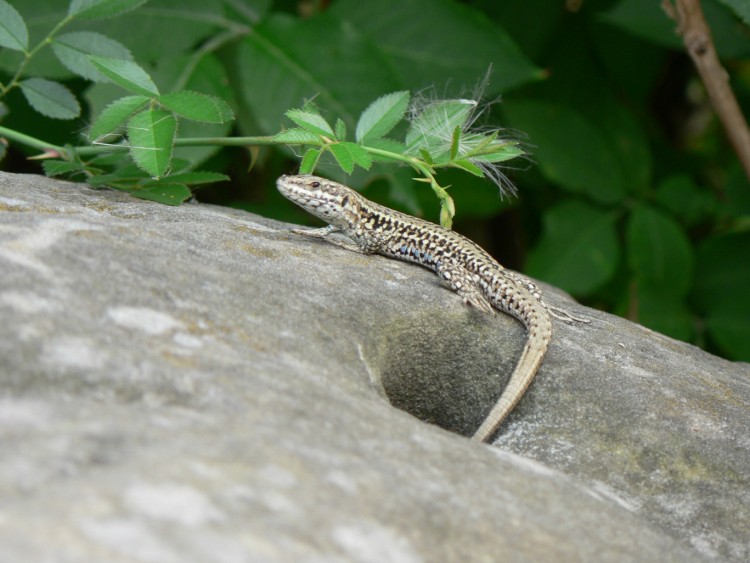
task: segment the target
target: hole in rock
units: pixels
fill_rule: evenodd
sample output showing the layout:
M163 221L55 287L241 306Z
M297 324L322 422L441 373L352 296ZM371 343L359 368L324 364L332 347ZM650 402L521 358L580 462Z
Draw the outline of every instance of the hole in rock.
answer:
M503 390L517 361L524 343L525 333L522 325L510 329L502 322L473 311L470 323L463 320L452 323L449 315L438 320L433 316L414 316L399 320L382 332L384 336L375 352L384 390L392 405L420 419L465 436L472 436ZM501 331L518 331L519 338L503 337Z

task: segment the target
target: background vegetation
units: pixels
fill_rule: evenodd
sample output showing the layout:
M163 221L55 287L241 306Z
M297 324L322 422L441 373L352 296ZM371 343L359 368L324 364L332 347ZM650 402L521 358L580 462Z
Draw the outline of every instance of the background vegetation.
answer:
M108 19L82 18L67 25L65 33L96 33L127 47L128 53L112 53L114 47L69 39L39 50L18 73L24 57L17 49L0 49L0 84L36 77L61 83L83 107L78 118L55 121L32 110L28 91L40 86L36 81L8 91L3 100L1 126L59 146L89 144L90 126L110 103L129 93L107 78L106 58L130 59L148 71L162 103L180 106L178 137L265 136L294 126L284 114L311 99L331 123L339 119L353 132L361 111L382 94L407 90L426 99L473 95L490 67L491 73L482 95L489 101L501 100L482 116L488 125L504 125L523 143L529 158L509 161L506 174L518 188L519 198L501 198L495 185L459 170L440 172L439 180L456 202L455 228L482 244L504 264L561 287L586 304L612 311L664 333L734 359L750 360L750 184L727 140L679 36L657 0L472 0L408 0L304 2L260 0L141 0L133 10ZM176 147L173 167L182 175L202 170L224 173L230 179L196 191L198 200L242 207L264 215L300 222L308 220L274 191L275 177L294 170L301 155L283 147L228 148L216 145ZM733 88L746 115L750 106L750 7L737 0L703 0L702 5ZM411 168L378 164L347 177L332 161L317 170L361 189L371 199L438 221L438 204L431 190L414 181ZM69 14L69 7L56 0L9 0L28 26L29 45L35 45ZM208 109L184 118L185 108L164 93L188 90L224 100L213 115ZM105 57L89 81L60 62L66 47ZM36 172L42 169L25 157L40 152L13 138L1 166L7 171ZM102 4L128 4L127 0L73 0L81 14ZM142 188L151 180L133 171ZM125 152L106 158L123 160ZM105 169L113 160L96 163Z

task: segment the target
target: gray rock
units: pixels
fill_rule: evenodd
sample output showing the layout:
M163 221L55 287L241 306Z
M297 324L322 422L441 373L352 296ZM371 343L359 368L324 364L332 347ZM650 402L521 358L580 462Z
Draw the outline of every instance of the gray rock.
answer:
M466 440L498 394L523 344L523 328L505 315L485 316L467 308L430 273L412 265L357 254L287 232L289 226L239 211L192 203L173 208L41 177L0 174L0 523L0 561L312 561L659 561L742 560L750 556L749 366L730 363L617 318L591 310L592 325L556 325L555 340L535 383L491 447ZM549 300L580 313L581 308L548 289Z

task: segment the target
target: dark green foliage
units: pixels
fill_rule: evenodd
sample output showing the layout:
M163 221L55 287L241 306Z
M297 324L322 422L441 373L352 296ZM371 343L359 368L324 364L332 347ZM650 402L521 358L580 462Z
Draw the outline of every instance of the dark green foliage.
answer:
M521 2L434 0L330 0L303 16L292 11L296 3L253 0L0 0L0 88L3 135L40 153L63 137L59 159L45 161L45 171L129 191L142 198L175 204L191 196L189 188L226 177L197 171L202 166L232 173L238 186L245 183L246 163L235 164L240 153L220 146L277 145L279 149L252 152L253 178L263 191L244 203L231 194L224 201L288 219L294 211L274 193L275 175L295 169L316 170L362 189L384 203L449 224L455 202L458 225L487 235L482 242L501 254L504 248L522 249L509 264L564 288L586 303L617 312L664 333L697 343L734 359L750 360L750 185L728 144L671 21L654 0L593 0L581 3L528 0ZM750 12L741 0L706 0L701 3L745 115L750 114ZM491 231L477 224L502 211L516 231L493 244ZM481 175L509 188L496 165L504 161L520 198L504 200ZM467 102L480 96L501 102L490 109ZM43 130L47 144L24 140L22 133L38 138ZM427 180L439 200L419 182L411 180L418 175ZM50 33L50 44L25 58ZM519 162L519 144L529 155Z

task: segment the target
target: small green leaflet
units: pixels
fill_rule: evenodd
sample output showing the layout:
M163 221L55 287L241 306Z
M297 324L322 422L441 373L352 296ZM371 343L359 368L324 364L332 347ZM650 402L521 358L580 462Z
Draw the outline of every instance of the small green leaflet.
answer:
M9 4L4 0L0 0L0 47L4 47L13 50L25 52L28 48L28 30L22 17L14 7Z
M177 126L177 121L172 113L164 110L150 108L135 115L129 122L127 128L131 155L138 166L150 175L157 178L165 175L168 171L172 155Z
M299 174L309 174L313 173L316 167L321 155L321 150L316 148L309 148L305 153L300 166Z
M133 56L128 49L120 43L101 34L87 31L82 31L65 34L55 38L52 43L52 50L63 65L73 72L87 79L97 82L109 81L106 77L96 69L89 58L90 54L114 59L131 60Z
M72 0L68 12L68 16L74 16L85 19L99 19L113 17L135 9L146 3L149 0Z
M127 96L114 101L105 108L100 114L92 126L89 132L89 137L92 142L96 141L114 132L119 128L124 125L128 118L138 110L143 108L151 99L145 96Z
M291 144L322 144L319 136L301 128L293 128L281 132L273 136L273 140L277 142Z
M314 134L330 138L335 138L334 132L330 125L320 114L299 109L294 109L286 112L285 114L288 118L296 123L301 128Z
M372 164L372 160L370 156L360 145L349 142L342 142L329 145L328 147L341 168L350 175L353 171L355 164L367 170Z
M358 142L367 144L373 140L381 138L386 135L401 121L409 103L410 95L409 91L400 91L382 96L369 105L361 115L356 126L355 138Z
M38 112L48 117L58 119L74 119L80 115L80 107L74 95L62 84L41 78L30 78L20 83L20 87L29 104Z
M180 91L175 93L165 94L159 97L159 103L166 108L183 117L196 121L208 123L223 123L232 120L234 116L232 111L228 104L219 98L192 91Z
M144 69L132 61L94 56L90 56L90 60L98 70L113 82L131 93L148 96L158 96L159 92L152 79Z
M164 204L177 206L192 196L191 190L185 184L173 183L169 182L164 184L160 183L152 185L148 185L142 188L132 190L130 194L141 199L149 200Z

